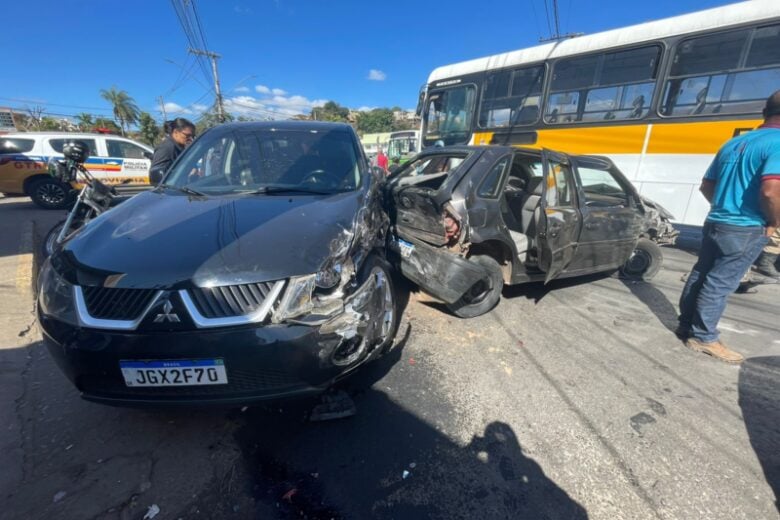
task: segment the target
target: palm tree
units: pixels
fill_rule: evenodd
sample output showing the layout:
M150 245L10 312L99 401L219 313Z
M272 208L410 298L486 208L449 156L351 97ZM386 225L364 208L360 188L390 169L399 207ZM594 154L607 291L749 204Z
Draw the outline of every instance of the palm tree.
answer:
M126 91L118 90L116 86L112 86L109 90L100 90L101 97L112 104L114 118L119 122L123 137L128 126L137 122L140 111L133 98L128 95Z
M94 122L91 114L82 112L76 115L77 123L81 131L85 132L90 130L93 126Z

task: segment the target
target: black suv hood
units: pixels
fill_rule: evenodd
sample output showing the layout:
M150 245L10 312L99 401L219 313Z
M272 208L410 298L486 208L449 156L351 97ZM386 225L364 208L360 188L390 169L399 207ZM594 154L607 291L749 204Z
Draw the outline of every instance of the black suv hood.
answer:
M212 197L193 197L180 194L153 191L137 195L87 224L73 239L67 242L62 251L75 268L103 278L111 276L111 285L117 287L180 288L193 284L198 286L236 284L275 280L317 272L329 257L333 246L352 234L355 216L365 196L361 191L324 196L316 195L251 195Z

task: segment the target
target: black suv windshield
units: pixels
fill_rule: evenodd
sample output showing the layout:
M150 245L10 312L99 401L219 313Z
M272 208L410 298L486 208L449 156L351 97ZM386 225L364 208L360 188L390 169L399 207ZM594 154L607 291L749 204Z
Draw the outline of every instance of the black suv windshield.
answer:
M227 132L208 132L189 147L165 179L164 185L207 195L242 193L266 194L287 192L323 194L355 190L360 186L361 170L355 142L351 134L343 130L317 129L288 130L240 128Z

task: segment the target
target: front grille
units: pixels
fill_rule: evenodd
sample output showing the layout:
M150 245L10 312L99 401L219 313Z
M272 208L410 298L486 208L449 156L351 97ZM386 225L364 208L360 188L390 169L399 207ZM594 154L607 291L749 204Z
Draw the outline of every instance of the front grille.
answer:
M279 391L309 386L291 374L286 372L268 369L248 370L234 370L227 368L228 385L220 385L186 386L168 387L127 387L120 372L113 375L91 375L78 377L76 382L79 389L86 393L99 396L112 397L132 396L137 397L149 396L162 397L198 397L244 395Z
M111 320L134 320L138 318L154 297L156 290L152 289L139 289L117 288L83 286L82 290L88 313L92 318Z
M231 317L248 315L260 308L276 282L261 282L259 283L192 289L188 291L201 315L210 319Z

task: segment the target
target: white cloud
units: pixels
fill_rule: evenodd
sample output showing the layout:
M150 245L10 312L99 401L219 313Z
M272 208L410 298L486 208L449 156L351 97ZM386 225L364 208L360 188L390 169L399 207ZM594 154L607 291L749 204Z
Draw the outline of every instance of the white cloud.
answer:
M164 109L167 113L186 114L192 114L192 110L184 107L174 102L168 102L164 104Z
M247 93L250 92L250 91L249 87L243 86L241 86L234 89L235 92Z
M198 112L204 112L208 110L209 106L201 104L194 104L190 107L194 110Z
M301 114L309 113L313 107L322 106L328 100L320 99L311 100L301 95L273 95L275 91L285 92L278 89L271 89L260 85L255 88L258 92L267 90L266 96L255 97L247 95L230 97L225 99L226 110L236 115L242 115L259 119L267 118L282 119Z
M273 90L272 88L272 93L277 96L284 96L288 93L287 92L283 90L278 88L274 88Z
M378 81L384 81L386 78L386 73L380 70L376 69L370 69L367 79L369 80Z
M357 107L356 111L361 112L368 112L377 108L378 107L370 106L362 106L358 108Z
M255 88L256 92L260 93L261 94L271 94L272 92L270 88L266 86L262 85L256 85Z

